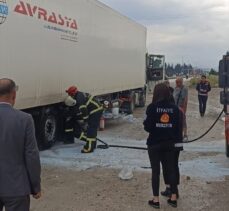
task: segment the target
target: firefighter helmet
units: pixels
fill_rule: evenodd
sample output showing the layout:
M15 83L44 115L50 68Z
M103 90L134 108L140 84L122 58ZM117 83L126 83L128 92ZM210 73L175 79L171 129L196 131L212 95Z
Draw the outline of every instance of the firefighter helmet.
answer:
M76 105L76 101L73 97L69 96L65 99L65 101L64 102L66 106L72 107Z
M67 94L68 92L68 95L73 96L78 92L78 90L76 86L73 86L69 87L66 91Z

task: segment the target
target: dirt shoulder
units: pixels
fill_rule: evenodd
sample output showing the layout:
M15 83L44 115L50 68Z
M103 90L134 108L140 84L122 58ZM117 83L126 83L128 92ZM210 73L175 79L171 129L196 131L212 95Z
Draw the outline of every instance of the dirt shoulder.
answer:
M127 181L121 181L118 177L119 170L105 169L98 169L83 171L73 171L61 168L46 168L43 169L43 195L42 199L38 201L32 200L32 207L31 211L64 211L105 211L109 210L116 211L143 211L152 210L147 203L151 196L151 188L150 184L151 180L151 176L150 172L135 172L133 180ZM200 210L227 211L229 206L229 200L228 196L229 190L229 179L223 182L212 182L210 183L195 179L188 180L183 176L181 180L180 192L181 196L177 210L185 210L196 211ZM165 197L161 199L162 206L162 210L172 210L167 205Z
M120 171L119 167L113 168L112 165L116 166L120 163L142 165L145 161L145 166L149 166L146 152L114 150L98 151L92 155L80 155L80 148L83 146L75 144L74 146L59 146L41 154L43 166L42 171L42 178L43 196L41 200L32 200L32 211L106 211L145 211L154 209L148 206L147 201L152 198L151 183L151 174L150 170L134 170L134 178L129 181L122 181L117 177ZM184 151L181 155L181 178L180 193L181 197L178 202L178 206L177 210L210 211L227 211L229 207L229 177L223 175L228 175L229 165L229 161L224 154L224 121L219 121L211 132L200 141L186 146ZM145 108L137 108L133 117L128 118L107 123L106 130L98 134L104 140L108 140L123 144L134 144L138 143L144 146L147 135L143 129L142 123L144 118ZM219 89L214 89L210 92L206 116L202 119L199 115L198 110L197 94L195 89L189 89L189 101L187 115L189 139L195 138L205 132L214 121L222 108L219 103ZM162 206L161 210L172 210L167 204L166 199L161 197ZM85 170L78 170L82 164L90 166ZM107 163L109 159L118 158L116 163ZM148 95L147 103L151 103L152 95ZM64 167L66 163L71 164L71 168ZM163 182L161 182L161 191L164 187ZM94 156L98 159L93 164ZM52 164L54 160L55 165Z

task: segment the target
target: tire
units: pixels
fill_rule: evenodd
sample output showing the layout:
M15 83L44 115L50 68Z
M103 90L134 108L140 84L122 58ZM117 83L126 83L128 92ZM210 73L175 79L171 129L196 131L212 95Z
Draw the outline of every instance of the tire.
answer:
M39 122L38 127L38 137L41 149L48 149L53 146L56 141L57 135L57 129L58 125L57 124L57 120L56 116L52 113L45 113L47 114L43 114L43 115Z
M139 107L145 107L146 103L146 92L144 91L142 92L141 93L139 99Z

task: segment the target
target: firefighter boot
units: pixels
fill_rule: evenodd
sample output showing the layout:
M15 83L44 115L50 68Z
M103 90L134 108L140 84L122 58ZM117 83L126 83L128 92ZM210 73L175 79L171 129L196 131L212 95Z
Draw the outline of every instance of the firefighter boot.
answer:
M96 140L97 139L87 139L86 144L82 150L81 149L81 153L92 153L96 148L96 143L97 145Z

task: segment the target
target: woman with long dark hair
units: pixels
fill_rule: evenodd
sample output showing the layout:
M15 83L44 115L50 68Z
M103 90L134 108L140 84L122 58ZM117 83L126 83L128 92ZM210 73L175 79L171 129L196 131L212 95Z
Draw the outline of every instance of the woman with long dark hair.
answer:
M169 183L171 190L171 196L168 200L168 204L174 207L177 207L177 182L175 165L175 152L182 150L182 136L183 114L175 104L171 102L171 94L169 89L164 83L160 83L155 86L154 90L152 103L147 107L146 116L144 123L144 128L149 134L147 141L149 157L152 169L152 179L153 199L149 201L149 205L155 208L160 208L159 195L160 173L160 164L162 161L164 172L165 170L168 177Z

